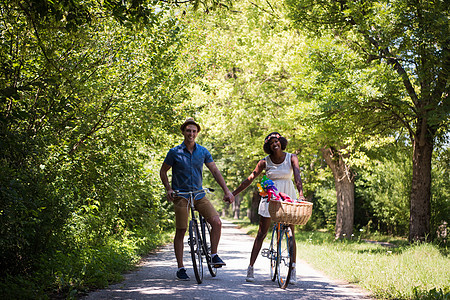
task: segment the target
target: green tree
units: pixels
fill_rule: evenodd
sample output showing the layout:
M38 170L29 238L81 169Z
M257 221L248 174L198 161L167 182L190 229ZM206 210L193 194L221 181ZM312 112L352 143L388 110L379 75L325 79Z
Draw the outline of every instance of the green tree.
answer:
M368 68L354 73L354 69L361 69L361 62L354 51L347 49L328 36L324 35L318 39L310 38L307 43L308 47L303 54L306 58L299 62L298 72L293 80L297 101L292 103L296 111L300 111L301 118L297 118L298 123L307 128L310 143L317 146L320 150L322 156L333 173L337 201L335 234L337 238L350 237L353 231L354 219L355 189L355 170L364 166L368 159L366 152L373 148L380 147L384 144L391 142L393 138L383 138L382 134L373 132L372 136L367 134L362 124L371 116L362 110L358 113L354 113L360 105L353 107L352 103L363 102L374 95L389 95L389 91L383 83L375 81L373 74L380 71ZM391 82L388 88L396 85L395 77L386 75L386 80ZM383 136L396 133L393 129L385 132Z
M402 90L392 90L390 96L364 98L364 102L355 102L348 99L348 104L345 108L352 112L351 107L358 108L355 113L366 112L362 116L372 117L360 120L362 126L370 129L374 132L381 132L387 128L403 128L407 130L413 147L413 166L410 205L410 222L409 237L411 241L425 239L430 231L431 167L432 155L435 144L439 139L444 139L448 131L450 106L449 99L449 68L450 64L449 31L449 3L445 1L429 1L421 2L399 1L392 2L378 1L334 1L322 2L313 0L301 1L287 1L294 24L319 36L326 32L332 32L337 41L359 53L360 61L365 61L367 66L378 67L381 73L373 75L388 86L384 76L396 71L399 80L402 84Z
M311 142L307 126L299 122L308 111L309 107L301 107L303 102L299 104L293 87L293 80L301 67L306 46L305 39L295 31L291 31L279 11L270 13L264 10L265 2L245 1L234 4L240 10L232 13L218 12L208 15L196 14L187 14L186 20L193 35L193 39L201 41L199 46L193 44L192 50L197 52L197 61L205 64L209 68L202 81L192 87L193 103L198 109L197 117L202 119L205 125L200 136L201 142L210 143L227 180L231 186L237 186L254 168L258 160L266 155L262 149L262 141L270 131L279 131L289 139L288 151L298 153L302 161L304 182L305 191L310 191L309 196L312 200L314 188L320 183L315 174L323 172L317 170L323 167L321 158L314 157L318 150L317 145ZM244 207L250 209L260 200L255 186L244 196L250 202Z
M183 118L184 110L180 103L189 97L185 87L197 73L195 66L185 66L179 58L184 40L177 18L169 10L157 12L152 6L152 21L145 26L121 19L117 21L94 2L85 2L76 9L70 6L73 2L41 2L25 3L14 1L1 2L0 29L0 56L2 60L0 72L0 272L2 279L23 275L42 285L41 289L66 288L72 284L81 284L88 276L97 277L90 282L104 285L104 274L95 271L96 260L86 260L83 255L102 255L100 250L112 244L111 240L134 240L142 249L155 243L153 236L158 236L164 228L170 227L165 208L160 202L159 183L152 170L159 168L160 148L172 142L171 134L177 129L173 125Z

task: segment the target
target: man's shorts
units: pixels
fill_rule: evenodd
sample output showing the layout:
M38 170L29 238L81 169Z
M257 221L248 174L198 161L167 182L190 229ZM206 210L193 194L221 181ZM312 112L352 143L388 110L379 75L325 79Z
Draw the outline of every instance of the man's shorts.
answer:
M185 198L181 197L176 197L173 202L174 203L174 207L176 219L176 229L187 229L188 225L188 220L190 211L190 207L188 206L188 202ZM215 209L209 200L205 197L194 201L194 206L197 211L207 220L215 216L219 216L218 212Z

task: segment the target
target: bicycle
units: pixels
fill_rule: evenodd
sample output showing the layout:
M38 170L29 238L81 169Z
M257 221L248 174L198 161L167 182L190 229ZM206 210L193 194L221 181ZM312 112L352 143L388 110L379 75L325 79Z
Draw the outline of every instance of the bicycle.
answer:
M174 195L185 198L188 202L191 212L191 217L188 229L189 231L188 246L189 244L195 277L198 283L201 284L203 280L203 260L202 256L204 256L210 273L212 277L216 277L217 273L217 268L215 268L211 261L211 241L210 237L211 225L207 223L204 217L200 213L197 219L194 203L198 196L207 193L213 194L214 190L209 188L204 188L196 191L185 192L175 191Z
M272 281L276 280L280 288L285 289L288 285L291 277L294 242L291 230L290 225L285 223L276 222L273 227L271 240L268 249L263 249L261 255L270 259L270 276Z

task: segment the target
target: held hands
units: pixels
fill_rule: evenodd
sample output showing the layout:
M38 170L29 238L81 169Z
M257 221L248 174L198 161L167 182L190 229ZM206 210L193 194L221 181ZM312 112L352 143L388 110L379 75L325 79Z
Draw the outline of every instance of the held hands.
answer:
M233 203L235 199L234 198L233 194L229 191L227 192L226 192L223 198L223 201L230 203Z

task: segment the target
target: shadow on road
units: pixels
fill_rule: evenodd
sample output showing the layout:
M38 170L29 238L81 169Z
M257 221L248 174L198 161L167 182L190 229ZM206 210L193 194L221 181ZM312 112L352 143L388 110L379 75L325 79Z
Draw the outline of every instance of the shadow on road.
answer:
M188 247L185 247L184 263L192 280L188 281L179 281L175 280L176 264L172 245L166 245L154 254L149 255L141 264L137 271L127 274L123 282L110 286L106 289L90 293L85 299L211 299L219 300L240 298L247 299L370 299L360 290L337 284L328 279L305 264L297 261L297 284L288 286L285 290L279 289L277 283L269 280L269 260L260 256L255 265L255 273L256 281L252 283L245 282L246 271L253 239L237 228L230 222L224 221L219 254L228 265L218 270L217 278L211 277L205 264L204 267L204 279L202 284L197 284L192 269Z

